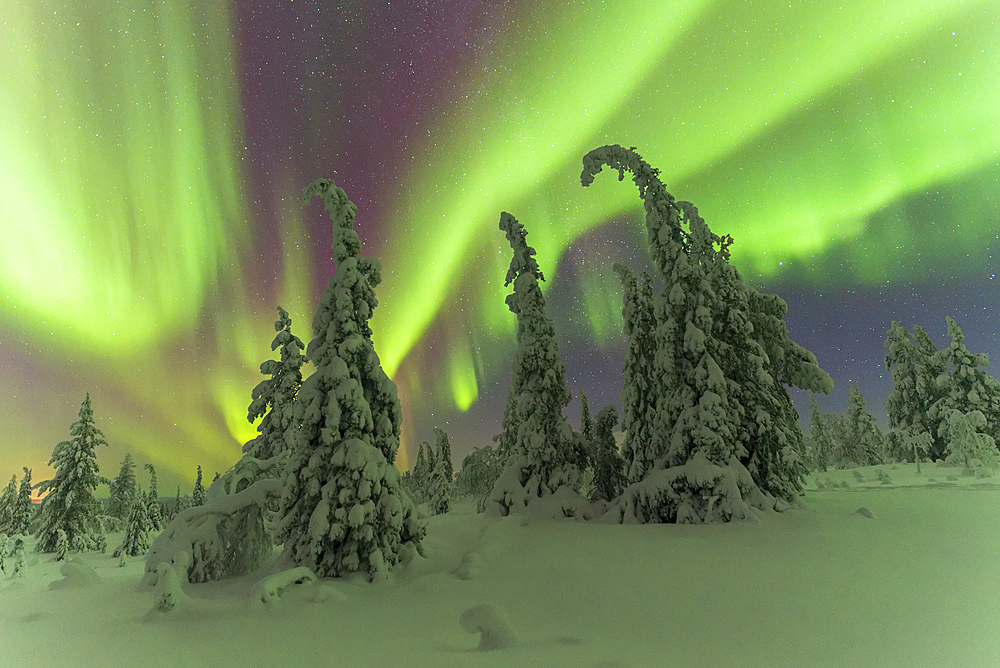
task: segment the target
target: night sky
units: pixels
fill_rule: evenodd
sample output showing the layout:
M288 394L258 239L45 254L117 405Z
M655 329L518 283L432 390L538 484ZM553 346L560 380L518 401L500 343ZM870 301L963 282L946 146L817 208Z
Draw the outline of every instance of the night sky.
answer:
M290 312L295 333L308 343L314 306L333 271L329 221L318 200L303 208L301 190L316 177L333 178L356 203L363 254L380 258L385 271L373 324L376 350L399 389L405 417L399 467L437 425L449 432L456 461L497 433L508 390L515 320L505 307L503 280L511 254L497 222L504 209L524 223L543 271L549 303L574 395L583 387L593 411L621 401L621 291L611 263L651 270L636 188L606 173L588 190L579 185L582 155L603 143L637 147L677 199L692 201L716 233L734 236L733 260L747 281L788 301L790 335L813 352L838 385L821 409L843 411L850 383L858 385L881 420L891 381L885 371L883 342L891 320L922 325L943 346L947 314L963 325L968 347L1000 361L994 252L1000 251L1000 5L994 2L908 0L821 2L486 1L320 2L314 0L67 2L5 1L0 24L0 341L0 485L28 465L37 481L52 477L47 462L56 443L66 439L87 391L109 446L97 455L104 475L114 477L126 452L157 466L163 496L190 490L198 463L211 475L228 469L254 431L245 414L271 343L277 304ZM566 412L577 423L576 399Z

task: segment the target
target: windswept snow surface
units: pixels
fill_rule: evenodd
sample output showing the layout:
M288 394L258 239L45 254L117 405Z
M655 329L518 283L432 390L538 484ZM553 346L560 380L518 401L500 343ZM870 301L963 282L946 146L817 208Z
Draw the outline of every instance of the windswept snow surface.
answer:
M81 554L67 570L50 555L29 554L25 578L0 577L0 634L3 665L32 665L42 655L48 664L82 668L114 665L175 666L514 667L544 666L587 667L907 667L989 668L1000 664L1000 480L962 476L956 468L905 464L810 475L803 509L762 515L760 521L703 526L625 525L509 517L494 521L473 513L474 503L458 502L448 514L429 518L424 557L399 566L386 583L371 584L359 578L310 582L284 588L264 604L259 593L266 569L230 581L181 586L190 600L168 612L155 612L157 589L142 584L143 558L128 558L123 568L109 555ZM484 603L503 611L518 636L517 644L492 651L479 651L480 636L463 630L462 613ZM76 586L49 586L71 578Z

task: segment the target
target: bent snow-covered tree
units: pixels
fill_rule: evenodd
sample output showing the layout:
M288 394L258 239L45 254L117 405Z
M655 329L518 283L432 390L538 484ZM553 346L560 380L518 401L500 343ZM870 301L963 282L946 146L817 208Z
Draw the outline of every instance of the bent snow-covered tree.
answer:
M514 252L504 285L513 284L514 292L505 298L508 307L517 317L517 350L514 356L511 393L516 402L516 431L512 455L491 494L492 510L506 516L511 510L524 510L532 501L554 493L562 487L574 495L578 486L585 450L581 439L561 413L572 397L565 379L565 364L559 354L552 321L546 315L544 298L538 281L545 280L534 256L535 250L526 244L526 230L511 214L503 212L499 222ZM505 415L505 432L509 421Z
M788 307L778 296L762 294L746 284L729 260L730 237L714 235L692 204L676 201L659 180L658 173L633 150L614 145L594 149L583 158L582 185L589 186L605 165L618 171L620 181L628 170L644 204L646 228L656 270L664 287L654 300L656 354L653 362L657 393L656 428L663 431L640 451L632 444L626 466L631 473L635 459L652 463L641 480L629 486L609 512L618 521L700 522L719 521L750 516L750 507L774 506L774 497L790 501L800 492L805 469L802 434L797 423L798 418L785 384L823 393L832 390L832 380L818 365L813 355L789 339L783 319Z
M304 359L300 352L304 347L300 339L292 333L290 315L279 305L272 350L280 349L280 360L268 360L261 364L261 374L271 376L254 387L248 413L248 422L263 418L257 428L258 436L245 444L243 457L205 491L201 486L201 470L200 466L193 496L196 504L180 512L150 546L146 561L147 582L154 585L158 566L163 562L169 563L180 576L191 582L200 582L245 574L261 565L271 552L274 541L267 524L270 514L276 510L281 490L281 474L288 457L286 438L292 423L294 402L301 383L301 369Z
M316 368L299 389L290 438L291 454L283 479L283 490L275 526L277 539L284 543L284 556L297 565L309 567L320 577L338 576L362 571L374 579L382 579L410 547L418 550L425 530L417 520L414 504L404 490L394 462L399 445L401 409L395 385L383 371L372 343L369 320L377 303L374 288L381 282L381 266L376 259L359 257L361 244L354 227L356 207L332 180L318 180L305 189L305 198L322 197L333 222L333 247L337 270L329 282L313 322L313 336L305 355Z

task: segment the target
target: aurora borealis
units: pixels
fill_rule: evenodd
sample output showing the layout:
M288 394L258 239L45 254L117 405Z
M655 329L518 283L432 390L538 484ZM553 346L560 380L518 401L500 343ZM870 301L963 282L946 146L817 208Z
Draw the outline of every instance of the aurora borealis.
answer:
M547 281L548 300L574 392L582 385L594 410L619 399L621 351L620 292L611 262L649 267L636 190L607 176L585 191L578 182L583 153L606 142L637 146L678 199L693 201L715 232L734 236L734 261L748 280L788 301L790 334L814 353L839 386L822 408L842 411L849 381L859 385L877 415L891 384L882 367L882 344L891 319L924 326L941 343L946 314L959 320L970 348L999 359L995 249L1000 248L1000 9L995 2L639 2L304 1L84 3L6 2L0 22L0 215L0 383L4 389L0 482L27 465L43 481L53 446L65 438L87 391L110 447L99 455L103 475L114 476L126 451L157 466L163 494L192 486L198 463L209 473L228 469L253 431L245 412L269 348L278 303L290 312L295 333L308 342L313 308L332 270L329 222L318 205L300 206L302 188L317 177L332 177L358 206L359 235L385 268L373 325L376 349L399 388L405 414L404 446L431 439L434 425L449 431L457 460L498 431L507 391L515 321L503 302L508 253L496 222L505 209L525 224Z

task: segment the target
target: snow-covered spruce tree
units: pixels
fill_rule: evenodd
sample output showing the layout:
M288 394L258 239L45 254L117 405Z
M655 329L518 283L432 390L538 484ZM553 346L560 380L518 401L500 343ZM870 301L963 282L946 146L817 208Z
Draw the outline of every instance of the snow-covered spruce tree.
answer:
M14 508L18 491L16 475L12 473L12 477L0 498L0 534L12 534L9 528L12 523Z
M964 344L964 334L957 322L952 317L946 317L947 330L950 341L948 346L939 351L936 356L942 370L935 383L942 394L929 410L930 418L938 423L939 435L953 420L952 411L957 410L964 415L979 411L986 423L979 430L996 442L1000 442L1000 382L985 371L990 361L986 353L971 353Z
M151 531L160 531L163 527L162 516L157 486L157 476L155 468L152 464L146 463L145 468L150 472L150 487L146 497L148 509L149 525Z
M248 419L252 422L262 416L258 429L259 435L244 446L244 452L260 460L265 460L287 450L286 441L288 431L293 419L293 406L302 381L301 368L306 358L300 353L304 348L302 341L291 332L292 320L282 306L277 306L278 318L274 325L277 333L271 345L271 350L280 349L280 360L266 360L260 367L261 373L271 377L261 382L252 390L252 401L248 410Z
M927 453L933 460L945 457L946 441L939 433L940 420L933 418L931 409L945 393L938 387L937 380L945 371L937 350L926 331L921 326L914 326L910 334L898 322L892 321L885 343L886 352L885 363L893 381L893 388L885 401L890 430L891 457L901 461L910 460L911 454L909 444L920 442L925 438L919 435L926 434L931 439Z
M437 451L429 450L428 458L431 468L427 484L426 494L429 511L434 515L447 513L450 508L451 487L452 485L448 475L444 454L439 447Z
M477 502L477 512L484 512L490 494L496 482L503 470L503 464L497 451L489 446L475 449L463 459L462 466L456 477L456 488L459 493L473 497Z
M142 497L138 497L132 503L126 523L122 543L114 552L115 557L123 553L133 557L145 554L150 544L150 533L152 529L149 512L150 505Z
M269 360L260 365L261 374L271 376L253 389L247 415L249 423L263 417L257 429L259 435L244 445L242 457L222 476L217 475L207 492L202 485L202 467L198 466L191 507L181 512L151 544L146 561L146 581L154 585L159 564L165 561L183 578L190 582L201 582L242 575L261 566L271 553L275 541L266 521L277 508L281 492L281 475L289 454L287 439L293 428L293 406L301 383L302 343L291 331L292 322L287 312L279 306L272 349L280 349L280 361Z
M92 496L100 481L95 449L107 444L103 434L95 425L91 401L88 393L80 408L79 418L70 428L71 439L60 443L54 449L52 457L48 464L56 469L54 478L41 484L38 488L50 490L42 506L37 537L36 549L40 552L51 552L56 550L60 531L64 534L69 549L74 551L99 550L104 541L100 531L99 516L102 512L101 504Z
M198 464L196 478L191 497L191 506L199 506L204 505L205 501L206 492L202 482L203 476L202 467Z
M831 418L835 417L820 412L819 407L814 395L810 393L809 407L810 411L810 431L807 438L807 448L813 470L826 472L834 462L836 445L835 427Z
M554 494L562 487L571 506L576 505L575 495L585 459L585 446L561 413L572 397L565 379L565 364L559 354L552 322L546 315L544 298L538 281L545 280L534 256L535 250L526 244L526 230L511 214L502 212L499 224L513 250L513 257L505 279L505 285L513 284L513 293L505 298L509 308L517 317L517 349L514 355L511 394L517 398L518 429L513 454L490 496L491 512L506 516L512 511L524 511L535 500ZM572 507L563 507L563 513L574 514Z
M582 388L580 388L579 392L581 408L580 433L583 438L587 443L591 443L595 440L596 436L594 420L591 415L586 396Z
M134 461L130 453L126 454L118 474L109 484L110 494L107 514L124 521L128 519L132 504L139 494L135 473L135 466Z
M496 443L496 452L501 464L505 466L510 457L515 453L519 424L518 409L519 395L515 394L513 386L509 392L501 427L501 432L491 439Z
M941 428L946 434L948 445L946 463L962 467L965 474L975 474L979 477L989 477L1000 465L1000 453L993 437L985 432L987 425L986 417L978 410L965 413L952 408L948 413L946 419Z
M849 390L848 405L844 415L842 432L836 457L844 464L852 462L860 466L869 466L884 463L886 458L884 437L874 417L867 409L865 398L857 387L851 386Z
M433 464L431 455L433 455L428 442L421 442L418 447L418 453L407 488L412 500L416 503L422 503L427 500L428 488Z
M31 484L32 472L27 467L23 467L23 474L13 508L11 516L11 523L8 528L8 535L27 535L30 529L34 507L31 501Z
M337 270L329 282L313 322L314 337L305 354L316 370L302 383L295 406L291 457L285 471L282 496L275 526L278 540L284 543L284 556L293 563L311 568L320 577L338 576L361 571L373 579L383 579L409 548L419 549L425 530L417 520L414 505L402 487L400 476L393 463L399 446L401 409L395 386L382 369L371 340L369 320L377 303L374 289L382 279L378 260L359 257L361 242L353 227L356 209L343 190L329 180L317 180L305 189L305 198L322 197L333 222L333 247Z
M618 422L618 416L617 409L613 406L607 406L597 413L592 452L592 458L594 474L594 496L595 500L611 501L618 497L623 487L624 477L624 461L619 452L613 432Z
M454 471L450 443L448 435L444 431L436 427L434 429L436 440L435 448L437 461L441 463L445 472L447 481L451 484L454 479Z
M800 491L805 470L802 435L786 384L824 393L832 390L832 379L820 369L813 355L790 340L783 320L788 307L779 297L761 294L745 283L729 261L731 238L714 235L691 203L676 202L659 180L658 173L633 150L614 145L598 148L585 155L581 183L587 187L606 164L619 172L620 180L629 170L644 202L647 231L655 266L664 287L653 308L656 317L654 370L661 393L655 422L665 429L661 450L651 454L656 467L628 488L609 513L617 521L703 522L751 516L750 506L764 507L775 503L768 495L791 502Z
M667 448L662 442L664 430L658 423L658 399L663 395L654 367L656 352L655 334L657 326L654 313L652 278L644 271L641 285L628 267L615 263L612 268L618 274L623 286L623 306L622 311L626 341L622 395L624 440L621 452L625 463L625 478L628 483L634 483L643 479L646 473L657 466L656 461Z

